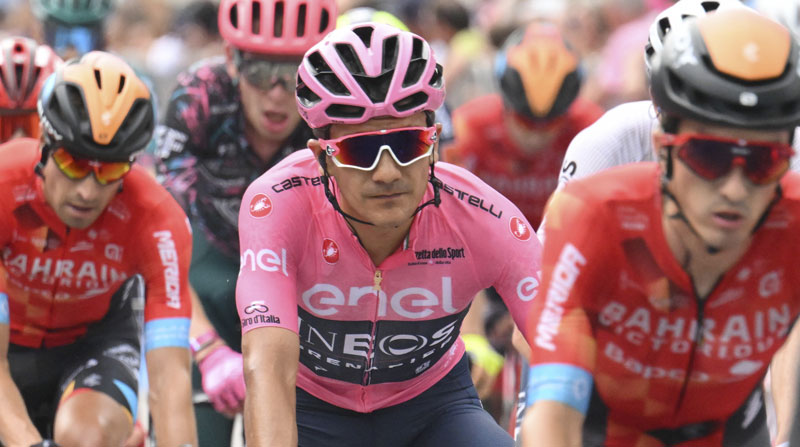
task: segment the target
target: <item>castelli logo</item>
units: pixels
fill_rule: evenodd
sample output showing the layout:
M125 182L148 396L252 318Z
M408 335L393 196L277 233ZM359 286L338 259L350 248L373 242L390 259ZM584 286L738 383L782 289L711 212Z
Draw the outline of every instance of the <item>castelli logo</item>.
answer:
M250 205L250 214L254 217L258 218L262 218L268 216L271 212L273 208L272 202L266 194L260 193L254 196L251 200Z
M337 243L330 239L326 238L323 240L322 251L323 259L330 264L335 264L339 259L339 248Z
M510 230L513 236L519 240L526 241L530 239L532 233L524 219L517 217L513 217L510 219L509 226Z

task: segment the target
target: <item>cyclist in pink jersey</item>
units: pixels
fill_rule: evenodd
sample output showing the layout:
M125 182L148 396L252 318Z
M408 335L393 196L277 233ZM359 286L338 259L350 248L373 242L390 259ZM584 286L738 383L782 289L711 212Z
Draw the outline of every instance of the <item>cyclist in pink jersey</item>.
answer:
M509 201L464 169L436 161L439 126L432 115L445 98L441 71L427 42L416 35L384 24L366 23L334 31L307 52L298 70L297 102L301 114L316 134L309 147L286 158L247 188L240 212L241 268L237 285L237 306L242 323L244 367L248 391L245 407L245 429L248 446L278 445L377 446L512 446L512 440L481 407L470 377L458 328L476 292L494 285L521 328L538 288L540 246L523 214Z

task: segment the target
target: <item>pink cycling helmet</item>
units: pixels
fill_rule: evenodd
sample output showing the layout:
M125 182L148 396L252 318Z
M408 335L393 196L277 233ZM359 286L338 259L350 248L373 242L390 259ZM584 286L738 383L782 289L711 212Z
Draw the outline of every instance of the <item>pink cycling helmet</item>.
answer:
M9 37L0 40L0 110L13 111L35 111L38 94L45 79L63 62L49 46L39 45L32 39L21 37Z
M442 105L445 91L441 65L436 62L432 49L426 41L415 34L384 24L367 22L336 30L332 32L307 52L299 67L296 97L299 112L311 128L317 128L332 124L358 124L380 116L405 117L421 111L434 111Z
M224 40L236 48L243 51L268 55L301 56L313 45L321 40L327 33L335 28L338 8L335 0L221 0L218 12L218 24L220 33Z

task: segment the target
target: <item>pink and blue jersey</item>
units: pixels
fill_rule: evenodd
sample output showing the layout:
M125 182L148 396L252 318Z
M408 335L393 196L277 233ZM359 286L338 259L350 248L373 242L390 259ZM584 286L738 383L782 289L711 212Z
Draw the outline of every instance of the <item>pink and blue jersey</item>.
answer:
M369 412L401 403L421 394L448 373L464 354L464 346L459 337L460 326L475 293L493 285L504 300L518 327L527 328L526 320L539 287L541 246L521 212L508 200L466 170L446 163L436 163L436 173L443 183L440 207L426 207L417 214L403 245L377 267L344 220L326 200L318 163L309 149L292 154L250 185L244 197L239 217L241 261L236 297L243 333L262 327L281 327L298 333L300 344L300 362L297 385L309 393L336 406L360 412ZM423 202L430 200L434 191L429 183Z

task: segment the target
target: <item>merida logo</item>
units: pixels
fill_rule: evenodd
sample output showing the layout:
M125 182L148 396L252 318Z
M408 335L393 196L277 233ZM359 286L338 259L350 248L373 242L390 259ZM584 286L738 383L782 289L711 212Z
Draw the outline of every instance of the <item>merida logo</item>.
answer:
M535 342L538 347L551 351L556 350L553 340L558 331L564 312L563 304L568 298L571 290L580 273L578 266L586 265L586 259L574 245L568 243L562 250L553 272L547 292L545 307L540 317L536 330L537 334Z
M160 257L164 268L165 288L167 299L167 306L176 309L181 309L180 294L180 287L178 261L178 257L175 245L170 231L158 231L153 233L153 237L158 239L158 248Z

